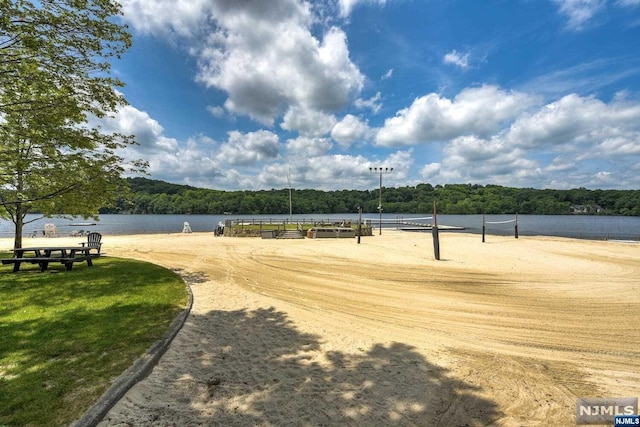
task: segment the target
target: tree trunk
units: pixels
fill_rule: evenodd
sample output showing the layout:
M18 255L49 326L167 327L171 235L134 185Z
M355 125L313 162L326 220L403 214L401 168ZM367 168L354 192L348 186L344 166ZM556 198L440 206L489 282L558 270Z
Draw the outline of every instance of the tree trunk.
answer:
M16 222L15 227L15 231L14 248L22 248L22 239L23 223L22 219L20 219Z
M21 205L17 204L15 208L15 216L13 220L15 227L14 248L22 248L22 239L24 223L25 213L23 213L23 209Z

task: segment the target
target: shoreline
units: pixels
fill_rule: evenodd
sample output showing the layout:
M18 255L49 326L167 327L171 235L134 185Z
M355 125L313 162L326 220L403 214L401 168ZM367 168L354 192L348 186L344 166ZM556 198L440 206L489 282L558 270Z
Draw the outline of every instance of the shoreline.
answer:
M605 216L555 215L518 215L519 232L520 236L555 236L597 240L611 239L616 240L640 240L640 217ZM231 219L239 220L272 221L277 224L290 220L288 215L251 215L232 217L216 215L102 215L96 226L88 226L84 230L97 231L105 235L153 234L182 232L184 222L189 222L191 229L196 232L213 232L219 222ZM438 219L439 225L447 225L465 228L465 233L482 234L482 215L439 215ZM486 217L487 224L486 235L514 235L513 225L513 215L492 215ZM78 231L83 227L69 226L74 221L55 218L40 220L27 226L23 234L27 238L34 232L41 234L45 223L52 223L58 227L58 232L67 236L73 231ZM336 215L296 215L292 217L293 222L303 221L307 222L316 220L337 221L349 220L353 223L357 223L358 215ZM408 224L432 222L426 218L415 215L384 215L384 231L397 229L387 221L402 220ZM10 222L0 220L0 237L11 238L13 228ZM369 220L377 231L379 223L377 218L363 218Z
M635 245L640 244L640 240L629 239L561 236L538 234L534 235L520 233L518 239L511 234L486 234L486 240L497 239L510 239L553 240L564 241L604 242ZM103 238L119 239L126 238L154 238L160 236L173 236L190 235L209 236L216 239L222 238L231 239L253 239L262 240L261 237L230 236L215 236L213 231L193 231L189 233L183 233L179 231L153 232L144 233L136 232L117 234L103 234ZM27 244L31 242L35 245L46 246L46 242L52 242L52 245L56 245L60 242L66 243L71 241L81 243L86 236L79 236L61 235L57 237L46 237L42 236L32 237L23 235L23 247L27 247ZM481 238L481 232L474 232L467 230L459 230L439 228L440 234L445 236L450 235L459 235ZM383 229L383 233L398 233L424 235L431 238L431 229L426 230L404 229ZM14 237L0 236L0 251L5 251L13 248ZM302 240L338 240L348 243L356 240L358 236L354 238L345 239L319 238L315 239L306 237ZM379 236L374 227L374 236L361 236L362 242L368 239L374 239ZM274 239L278 240L288 240L286 239Z

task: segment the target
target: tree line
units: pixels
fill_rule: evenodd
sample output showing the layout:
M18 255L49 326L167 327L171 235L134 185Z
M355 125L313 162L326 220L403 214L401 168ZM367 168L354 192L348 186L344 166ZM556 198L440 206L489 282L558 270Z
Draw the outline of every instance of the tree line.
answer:
M504 187L495 185L451 184L435 186L425 183L414 186L382 189L383 213L421 214L433 212L433 201L437 202L438 212L444 214L567 214L578 213L587 214L640 216L640 190L592 190L584 188L561 190ZM225 191L199 188L143 178L127 178L131 192L128 197L121 197L113 208L102 209L101 213L165 214L289 214L289 189L277 189L254 191ZM364 213L378 213L379 189L369 190L350 190L324 191L308 189L292 189L291 207L293 214L354 213L361 207Z

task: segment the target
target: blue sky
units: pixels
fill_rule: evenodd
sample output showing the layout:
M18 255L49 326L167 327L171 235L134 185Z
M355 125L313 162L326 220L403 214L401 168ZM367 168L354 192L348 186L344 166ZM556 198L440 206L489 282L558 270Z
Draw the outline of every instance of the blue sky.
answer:
M127 84L122 90L130 104L102 125L107 129L135 134L139 145L125 156L149 161L150 178L228 191L280 188L292 187L328 190L377 188L378 180L369 167L394 167L384 178L384 186L461 183L494 184L519 187L640 189L640 0L320 0L122 0L125 21L133 33L133 48L112 66L114 73Z

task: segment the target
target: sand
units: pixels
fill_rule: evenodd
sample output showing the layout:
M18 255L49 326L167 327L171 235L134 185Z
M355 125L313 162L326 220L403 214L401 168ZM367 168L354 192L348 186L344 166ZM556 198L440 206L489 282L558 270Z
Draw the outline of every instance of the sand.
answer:
M109 255L147 260L178 271L190 282L195 301L186 323L150 376L133 387L106 416L99 426L177 425L264 426L410 425L421 426L480 425L517 426L544 425L575 425L575 406L577 397L639 397L640 391L640 244L539 237L488 237L485 244L477 234L440 233L442 261L434 260L431 234L384 230L382 236L363 237L360 245L353 239L274 240L270 239L214 237L212 233L117 236L104 236L103 249Z

